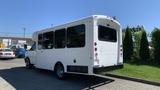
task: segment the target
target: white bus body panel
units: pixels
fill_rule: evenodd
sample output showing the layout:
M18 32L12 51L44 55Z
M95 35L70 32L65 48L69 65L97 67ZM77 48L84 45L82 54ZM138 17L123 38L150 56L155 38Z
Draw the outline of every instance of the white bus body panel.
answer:
M118 65L119 61L118 63L119 59L119 52L120 40L119 35L120 37L120 25L119 25L111 20L103 19L104 18L101 18L97 19L97 26L95 32L95 36L94 34L95 41L97 44L97 54L99 55L97 55L99 62L99 67L103 67L110 66ZM108 27L116 30L117 40L118 41L114 42L102 41L98 40L98 27L99 25Z
M93 74L93 68L98 65L100 67L105 67L109 66L118 65L119 62L123 63L123 57L120 58L120 50L119 46L122 44L121 40L122 38L120 37L121 32L119 23L114 20L113 21L115 22L111 22L111 20L105 16L101 16L95 15L97 16L94 16L80 20L66 24L54 27L55 28L49 28L44 30L38 31L33 34L33 41L36 41L36 51L34 51L34 57L32 54L31 63L33 64L38 68L40 68L50 70L54 70L54 67L55 65L58 61L62 63L66 73L67 71L67 67L68 65L77 66L87 66L88 68L88 74ZM54 49L56 48L50 49L44 49L38 50L38 34L41 34L50 31L52 31L69 27L75 26L81 24L85 24L85 46L80 48L67 48L67 47L60 49ZM98 40L98 25L102 25L106 26L106 23L109 23L111 28L113 28L117 30L117 42L113 43L109 42L103 42ZM99 63L95 62L94 43L95 42L97 42L97 51L98 55ZM29 52L27 53L33 53L33 51ZM30 54L28 54L28 57L30 57ZM76 60L76 63L73 62Z
M80 66L88 66L88 73L91 74L92 74L93 70L93 19L91 18L87 18L89 19L86 19L78 21L64 25L60 26L50 29L47 30L47 31L56 30L69 27L78 25L83 24L85 24L85 29L86 27L85 34L85 47L77 48L67 48L67 47L60 49L44 49L38 50L38 48L37 48L35 60L37 60L34 63L37 68L41 68L45 69L52 70L54 69L54 65L59 61L60 63L61 61L64 66L65 72L67 71L67 65ZM41 33L46 32L46 31L41 31L37 33ZM76 63L74 63L74 60L76 60Z

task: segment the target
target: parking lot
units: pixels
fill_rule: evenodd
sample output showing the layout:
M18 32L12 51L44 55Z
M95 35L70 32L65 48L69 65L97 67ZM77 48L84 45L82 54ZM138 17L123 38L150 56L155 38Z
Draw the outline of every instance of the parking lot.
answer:
M69 75L66 80L61 80L57 79L54 73L50 71L43 70L37 69L30 70L25 68L24 65L24 60L22 59L10 59L6 60L6 59L4 60L0 60L0 90L16 90L14 89L21 90L63 90L78 90L87 89L106 90L160 90L160 87L156 86L149 85L141 83L130 81L115 78L107 77L90 76L78 75Z

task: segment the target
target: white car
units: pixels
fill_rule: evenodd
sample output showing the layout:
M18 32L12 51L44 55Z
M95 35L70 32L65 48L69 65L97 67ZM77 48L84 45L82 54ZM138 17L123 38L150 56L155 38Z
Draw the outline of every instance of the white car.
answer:
M0 48L0 58L15 58L15 54L11 49L7 48Z

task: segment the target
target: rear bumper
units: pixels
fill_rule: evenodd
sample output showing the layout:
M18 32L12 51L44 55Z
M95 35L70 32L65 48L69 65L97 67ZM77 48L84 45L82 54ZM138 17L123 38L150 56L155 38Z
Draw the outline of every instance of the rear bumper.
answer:
M67 72L70 73L76 73L87 74L91 75L95 73L101 72L105 72L114 70L123 68L123 64L119 64L119 65L112 66L102 67L95 67L91 70L93 70L93 72L89 73L89 67L87 66L80 66L68 65L67 68Z
M9 55L11 56L6 55L8 56L4 55L1 55L0 58L15 58L15 55Z
M88 73L88 66L79 66L67 65L67 72L71 72L80 73Z
M123 64L118 64L120 65L111 66L103 67L99 67L93 68L93 72L95 73L102 72L106 71L104 72L109 71L110 71L123 68Z

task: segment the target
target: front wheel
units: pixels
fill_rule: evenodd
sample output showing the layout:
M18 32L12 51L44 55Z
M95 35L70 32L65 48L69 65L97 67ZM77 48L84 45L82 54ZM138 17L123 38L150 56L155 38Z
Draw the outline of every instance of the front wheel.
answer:
M60 79L64 79L65 75L64 70L64 68L62 64L58 64L57 66L56 64L56 76Z
M34 66L29 62L31 61L27 58L25 58L25 62L27 70L28 69L30 69Z

